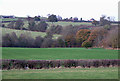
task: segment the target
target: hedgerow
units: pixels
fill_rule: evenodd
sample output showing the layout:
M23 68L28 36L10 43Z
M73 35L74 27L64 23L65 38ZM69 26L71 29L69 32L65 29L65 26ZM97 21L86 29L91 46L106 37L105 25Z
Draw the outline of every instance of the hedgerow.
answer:
M113 67L118 66L116 67L120 66L120 60L116 59L112 59L96 60L17 60L7 59L9 60L0 60L0 64L1 63L1 61L3 62L2 63L0 67L2 67L2 69L10 70L11 69L44 69L42 68L46 69L53 68L57 68L61 67L70 68L74 67L75 68L79 66L83 68L90 68L95 67L93 68L104 67L108 67L112 66Z

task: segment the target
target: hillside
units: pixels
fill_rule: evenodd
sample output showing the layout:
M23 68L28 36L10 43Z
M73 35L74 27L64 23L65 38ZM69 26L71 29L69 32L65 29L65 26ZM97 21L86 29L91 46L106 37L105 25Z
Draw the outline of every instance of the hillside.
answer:
M47 33L41 32L30 31L24 30L17 30L13 29L5 28L0 27L0 30L2 30L2 35L6 35L4 34L15 32L17 36L20 36L22 34L28 34L32 36L34 38L38 36L44 37L46 34ZM55 36L53 38L55 39L61 35L54 34L56 35L52 35Z

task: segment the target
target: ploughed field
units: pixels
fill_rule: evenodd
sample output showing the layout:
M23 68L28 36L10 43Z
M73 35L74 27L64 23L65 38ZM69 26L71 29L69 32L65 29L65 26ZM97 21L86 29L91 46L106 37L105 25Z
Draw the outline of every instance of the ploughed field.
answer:
M3 47L2 50L2 59L11 59L26 60L57 60L61 59L59 60L66 59L118 59L118 50L111 50L99 48L88 49L84 48L15 48Z
M58 68L54 69L45 69L29 70L31 69L27 70L3 70L2 73L2 79L118 79L118 69L117 67L103 68L99 67L101 68L66 68L56 69Z

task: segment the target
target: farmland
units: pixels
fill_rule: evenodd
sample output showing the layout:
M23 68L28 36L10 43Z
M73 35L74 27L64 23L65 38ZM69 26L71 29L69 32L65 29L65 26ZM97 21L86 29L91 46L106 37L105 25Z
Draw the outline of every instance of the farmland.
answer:
M81 22L64 22L60 21L58 22L54 22L53 24L56 25L60 25L64 27L64 26L73 25L73 26L76 25L93 25L91 23ZM52 25L52 23L51 22L46 22L50 25Z
M6 35L4 34L15 32L17 36L20 36L22 34L28 34L32 36L34 38L38 36L44 37L46 34L47 33L41 32L30 31L24 30L18 30L6 28L1 28L0 26L0 30L2 30L2 35ZM54 38L61 36L56 34L52 36L55 36L52 38L56 39Z
M74 25L72 26L79 25L89 25L87 26L92 25L91 23L81 22L67 22L59 21L57 22L53 22L55 23L50 22L46 22L48 25L48 27L52 25L60 25L64 27L70 25ZM24 26L23 27L27 28L28 26L28 21L24 21ZM6 26L10 23L2 23L5 24Z
M110 59L118 59L118 50L114 50L99 48L90 48L90 49L79 47L80 48L73 47L75 48L69 48L71 46L66 46L67 48L49 48L49 45L44 47L45 48L31 48L26 46L25 48L17 48L19 47L19 44L24 44L23 42L18 44L18 47L17 46L13 47L10 46L6 47L2 47L2 59L13 59L12 61L16 59L19 60L24 60L23 62L24 64L26 60L63 60L68 59L72 60L73 58L74 60L79 59L84 59L89 60L94 59L98 60L105 59L109 60ZM7 70L4 69L2 73L3 73L2 77L4 78L2 79L117 79L118 77L118 70L117 66L115 67L110 66L109 68L107 67L101 66L98 68L93 68L93 66L92 65L89 69L87 66L89 66L85 64L86 66L85 68L77 68L79 67L74 68L73 66L69 68L68 67L64 68L62 64L58 69L54 67L54 69L51 69L52 65L52 64L47 66L51 67L48 69L43 69L46 67L42 67L43 66L42 65L34 66L34 62L33 64L34 68L27 67L30 69L24 70L23 69L25 68L20 68L23 70L20 70L20 69L16 64L14 69L13 67L11 66L15 64L10 64L13 62L11 62L7 64L8 68L9 69L9 65L11 70ZM31 36L33 38L39 36L43 37L46 36L46 32L35 32L37 31L20 30L5 28L0 28L1 31L2 29L2 35L4 36L5 34L15 32L18 37L22 34L26 34ZM64 22L58 21L60 22L53 22L55 23L49 22L45 22L48 23L48 28L52 25L60 25L65 29L64 27L66 26L71 27L68 25L73 25L73 29L75 25L76 26L80 25L83 27L88 26L88 27L92 26L93 27L91 23L69 22ZM23 28L29 29L28 28L28 21L24 21L24 23ZM57 39L60 35L61 37L63 35L54 34L53 37L53 39ZM53 44L59 40L56 40L52 42L50 46L55 45ZM51 41L48 41L44 43L42 42L43 45ZM70 28L69 28L65 30L67 30L71 29L73 32L74 30ZM6 26L10 23L5 23L5 27ZM13 44L14 45L14 41L10 44L12 45ZM37 45L42 44L38 42ZM30 61L29 61L31 65L33 63ZM95 65L96 61L92 64ZM29 45L32 43L30 41ZM23 65L25 67L26 69L26 65ZM70 39L73 39L72 36ZM102 31L98 31L96 32L100 32ZM74 41L76 42L76 40L72 40ZM21 66L22 64L20 62L20 64ZM35 70L36 68L37 66L37 70ZM14 37L10 39L13 39L14 38ZM7 40L6 42L3 43L7 43ZM66 44L65 40L64 43ZM75 43L73 43L73 45L75 44ZM74 64L73 62L72 66ZM69 64L66 65L69 66ZM43 68L41 70L41 67ZM63 36L65 35L64 33ZM41 40L36 40L39 41ZM27 45L26 42L25 44ZM61 43L56 43L59 44ZM69 31L65 31L67 32ZM71 33L70 31L69 33ZM103 36L102 34L101 36ZM50 39L52 40L52 38ZM47 38L46 40L48 40ZM18 41L20 41L19 39ZM101 39L100 41L102 41ZM69 44L69 40L68 43ZM35 44L34 42L33 44ZM72 61L68 61L70 62ZM19 62L17 63L19 64ZM46 64L42 64L44 65ZM36 23L37 25L37 22ZM16 39L17 41L17 38ZM45 42L45 39L44 40ZM70 41L72 42L71 40ZM9 44L9 41L8 42ZM58 64L59 66L59 63ZM103 64L104 66L104 63ZM107 63L106 64L107 66ZM113 64L114 66L114 63ZM29 64L28 65L29 67ZM39 69L38 67L39 66Z
M118 68L116 67L111 67L109 68L72 68L64 69L66 68L54 69L47 69L31 70L3 70L2 73L3 74L2 77L4 79L118 79Z
M5 59L12 59L27 60L51 60L66 59L118 59L118 50L110 50L99 48L90 49L80 48L9 48L3 47L2 50L2 58Z

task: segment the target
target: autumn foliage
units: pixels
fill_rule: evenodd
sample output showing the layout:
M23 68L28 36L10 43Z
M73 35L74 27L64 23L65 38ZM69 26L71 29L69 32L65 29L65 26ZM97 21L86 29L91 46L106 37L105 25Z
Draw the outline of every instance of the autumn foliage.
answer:
M90 30L88 29L83 29L79 30L76 34L76 39L78 45L79 43L80 47L82 43L87 40L90 35Z

